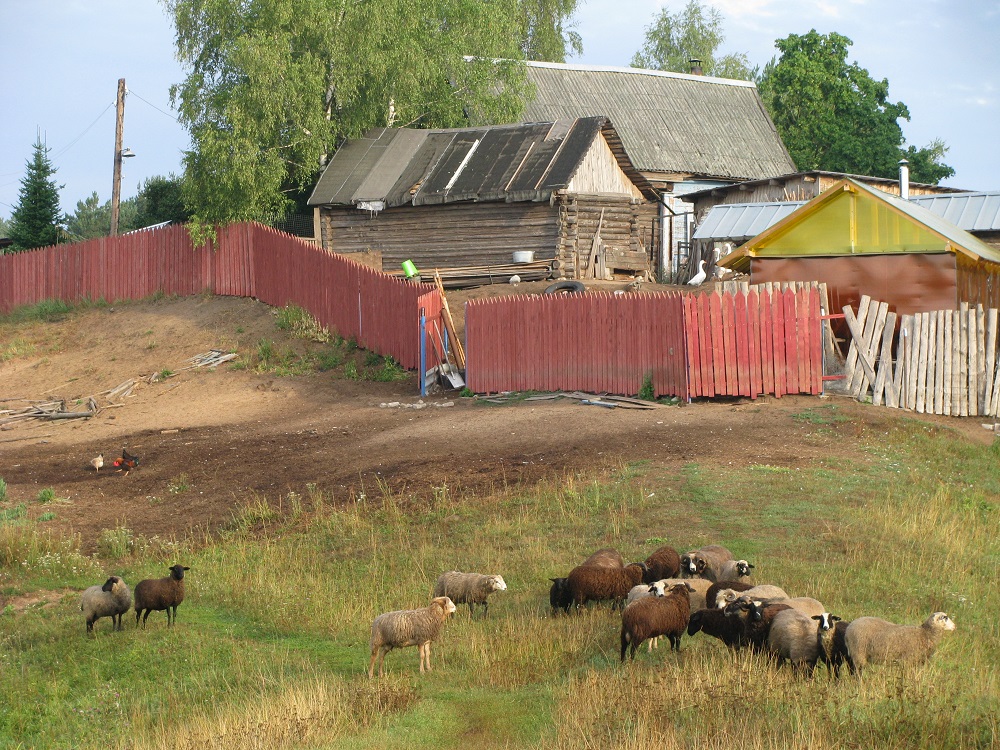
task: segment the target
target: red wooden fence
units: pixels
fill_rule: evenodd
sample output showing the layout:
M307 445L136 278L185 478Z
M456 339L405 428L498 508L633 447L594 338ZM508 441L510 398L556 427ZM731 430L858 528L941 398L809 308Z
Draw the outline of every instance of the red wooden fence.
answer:
M756 397L761 394L820 393L822 386L822 351L819 292L815 289L801 291L698 294L667 293L615 296L606 293L544 297L507 297L469 302L466 307L467 381L471 389L482 393L515 390L577 390L626 394L638 394L646 375L651 376L654 394L687 397L726 395Z
M404 281L327 252L295 237L258 224L235 224L218 230L216 243L195 249L184 226L175 226L0 256L0 312L49 299L69 301L142 299L158 292L173 295L192 295L207 291L215 294L254 297L274 307L293 303L307 310L322 325L333 329L346 338L355 338L362 347L395 357L404 368L415 369L420 363L419 314L421 297L435 290L435 286Z

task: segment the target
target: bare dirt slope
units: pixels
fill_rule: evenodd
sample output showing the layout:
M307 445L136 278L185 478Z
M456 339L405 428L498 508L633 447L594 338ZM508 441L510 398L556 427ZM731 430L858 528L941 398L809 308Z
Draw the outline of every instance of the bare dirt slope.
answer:
M8 505L25 502L33 516L47 510L57 513L52 525L81 534L85 547L91 548L101 530L123 524L142 535L178 536L228 522L235 507L257 494L274 504L291 490L305 495L312 484L341 502L363 492L377 497L381 484L420 499L445 484L453 491L475 491L575 472L596 473L642 458L666 473L691 462L801 466L820 456L854 456L854 437L865 427L889 425L903 414L837 400L838 410L853 419L824 430L792 416L830 403L806 397L702 403L644 411L584 406L568 400L495 406L443 394L429 399L426 409L381 408L383 402L417 403L416 378L389 384L342 379L328 373L283 377L232 368L181 370L189 358L214 348L246 353L266 339L282 350L314 346L276 329L273 311L258 302L231 298L189 298L136 304L73 313L61 322L0 327L0 350L23 352L0 365L0 410L23 408L25 400L66 399L68 409L80 409L90 395L108 405L102 393L126 381L170 369L178 374L160 382L139 381L132 395L89 419L20 422L0 430L0 475L8 484ZM88 461L100 452L110 461L125 447L142 458L139 468L126 476L107 468L95 473ZM972 422L939 420L984 441L993 436ZM52 488L62 501L44 507L34 500L43 488Z

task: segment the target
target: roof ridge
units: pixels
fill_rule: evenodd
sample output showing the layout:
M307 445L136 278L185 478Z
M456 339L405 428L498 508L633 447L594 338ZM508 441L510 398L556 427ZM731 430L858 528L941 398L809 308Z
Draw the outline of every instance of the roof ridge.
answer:
M721 85L725 85L757 89L754 82L735 79L720 78L709 76L688 74L668 71L629 67L582 64L557 63L536 61L525 61L528 67L595 72L605 72L653 76L696 81Z

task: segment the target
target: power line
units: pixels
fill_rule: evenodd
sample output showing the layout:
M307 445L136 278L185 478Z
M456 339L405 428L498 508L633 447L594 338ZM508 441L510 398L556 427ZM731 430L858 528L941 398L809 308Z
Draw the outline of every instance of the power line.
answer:
M128 93L135 96L142 101L154 109L169 117L175 121L179 122L178 118L153 104L136 93L133 89L129 88Z
M86 129L82 132L68 144L59 151L53 155L53 159L63 155L83 137L103 116L111 107L115 106L115 102L111 102L95 119Z

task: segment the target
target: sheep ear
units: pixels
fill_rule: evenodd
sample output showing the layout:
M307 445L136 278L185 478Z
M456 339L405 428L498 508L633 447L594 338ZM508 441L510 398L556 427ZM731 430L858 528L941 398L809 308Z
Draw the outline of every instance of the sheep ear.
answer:
M819 621L823 620L822 619L822 615L813 615L815 616L811 616L811 619Z
M842 621L841 617L835 615L831 615L830 619L834 622L838 621Z

